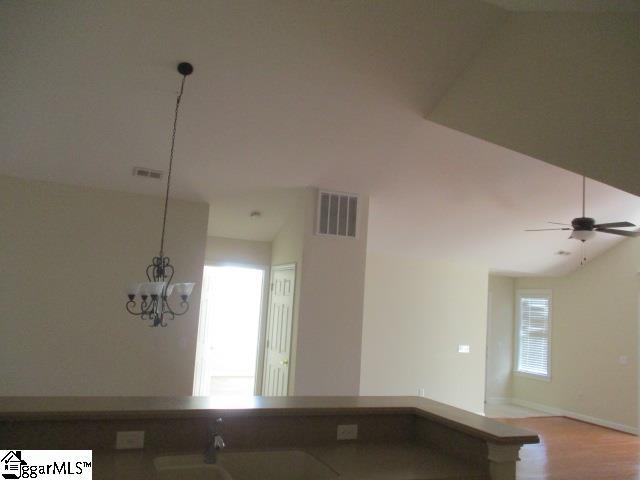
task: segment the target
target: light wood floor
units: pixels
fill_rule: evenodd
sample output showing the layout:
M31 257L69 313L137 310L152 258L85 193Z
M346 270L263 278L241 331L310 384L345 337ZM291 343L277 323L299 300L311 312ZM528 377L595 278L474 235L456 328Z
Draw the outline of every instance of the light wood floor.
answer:
M520 418L500 419L499 421L531 430L539 434L541 438L541 444L524 446L521 451L521 460L518 464L517 476L518 480L538 480L542 479L565 480L640 480L640 439L636 436L561 417L547 417L545 418Z

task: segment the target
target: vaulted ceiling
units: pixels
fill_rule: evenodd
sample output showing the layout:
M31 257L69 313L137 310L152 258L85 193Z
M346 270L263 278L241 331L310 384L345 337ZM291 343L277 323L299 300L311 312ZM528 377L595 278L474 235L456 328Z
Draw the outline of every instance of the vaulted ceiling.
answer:
M579 199L579 177L523 154L434 123L424 116L434 112L494 38L512 19L513 13L481 1L351 0L345 2L248 0L131 2L124 0L89 2L79 0L43 2L0 1L0 59L7 68L0 70L0 174L160 195L161 185L131 176L134 165L166 170L171 119L179 79L174 66L183 59L195 64L195 73L188 79L176 146L174 195L211 203L213 234L269 239L286 217L289 190L310 185L371 195L369 249L438 259L482 263L497 271L525 274L561 273L575 267L576 257L558 257L554 252L579 247L558 233L524 234L522 228L543 226L546 220L565 221L575 216ZM595 182L591 184L590 208L598 220L640 219L640 201L634 196ZM243 226L237 217L259 209L267 221L261 225ZM616 238L600 237L591 244L593 256L616 243Z
M530 12L512 15L476 56L427 115L429 119L471 135L605 182L635 194L640 194L640 169L637 164L640 144L640 13Z

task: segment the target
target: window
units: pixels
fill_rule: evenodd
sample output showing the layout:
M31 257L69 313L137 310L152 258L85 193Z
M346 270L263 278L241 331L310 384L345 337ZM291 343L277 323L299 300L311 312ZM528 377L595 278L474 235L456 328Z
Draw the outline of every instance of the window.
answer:
M517 324L516 341L517 345L516 372L522 374L545 379L550 379L550 342L552 299L550 291L541 291L521 290L517 292L516 304Z

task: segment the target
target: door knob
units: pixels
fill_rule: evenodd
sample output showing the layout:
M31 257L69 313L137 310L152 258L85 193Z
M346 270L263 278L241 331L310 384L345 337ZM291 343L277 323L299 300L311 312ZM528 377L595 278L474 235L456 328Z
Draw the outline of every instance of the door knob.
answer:
M285 360L281 361L281 364L284 365L288 365L289 363L289 361L288 360Z

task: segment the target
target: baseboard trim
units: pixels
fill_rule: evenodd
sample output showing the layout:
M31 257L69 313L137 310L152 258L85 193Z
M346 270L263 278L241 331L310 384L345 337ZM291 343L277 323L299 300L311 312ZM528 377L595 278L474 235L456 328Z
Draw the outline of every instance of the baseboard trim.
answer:
M638 428L598 418L587 415L566 410L556 407L550 406L515 398L511 398L511 402L512 404L540 411L552 415L561 416L589 423L608 428L630 434L637 435L640 433Z
M488 397L490 398L486 398L485 403L489 405L503 405L511 403L511 398L505 397Z

